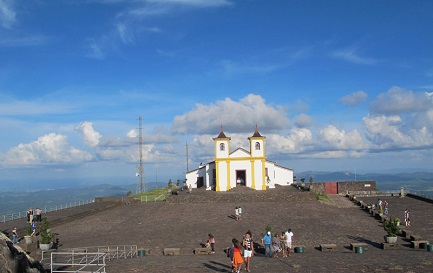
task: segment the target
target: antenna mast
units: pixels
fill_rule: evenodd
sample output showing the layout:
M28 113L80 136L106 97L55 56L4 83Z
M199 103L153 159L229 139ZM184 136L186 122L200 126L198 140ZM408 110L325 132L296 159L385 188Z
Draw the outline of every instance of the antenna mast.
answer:
M143 157L143 147L142 128L142 118L140 114L139 117L139 166L137 166L137 175L139 179L138 178L137 187L137 193L145 192L146 191L146 187L144 179Z
M188 148L188 144L186 141L186 170L188 174L189 170L189 165L188 160L189 162Z

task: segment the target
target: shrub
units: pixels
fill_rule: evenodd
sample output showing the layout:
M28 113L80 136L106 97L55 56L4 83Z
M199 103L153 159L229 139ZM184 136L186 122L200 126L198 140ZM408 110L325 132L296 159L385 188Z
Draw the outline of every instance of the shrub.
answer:
M383 225L384 229L387 233L388 237L395 237L398 232L399 234L400 230L400 229L396 222L398 222L396 218L391 218L388 220L384 220Z
M40 231L41 240L41 244L50 244L53 237L51 233L50 232L50 224L47 218L45 217L44 217L41 224Z

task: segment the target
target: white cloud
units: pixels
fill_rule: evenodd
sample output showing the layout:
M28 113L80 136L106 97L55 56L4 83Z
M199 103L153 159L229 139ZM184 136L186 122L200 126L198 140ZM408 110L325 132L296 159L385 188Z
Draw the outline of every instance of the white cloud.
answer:
M5 28L9 29L15 23L16 19L16 13L13 8L13 4L15 2L12 0L0 0L0 25Z
M334 149L345 150L357 150L366 148L366 144L357 129L349 133L346 133L345 130L338 130L334 125L330 125L320 131L320 139L329 146Z
M428 110L433 108L433 102L431 93L423 92L415 92L411 90L407 90L399 87L392 87L385 93L379 94L375 101L372 102L370 106L370 110L375 113L390 115L396 115L406 113L420 112Z
M356 47L351 47L349 48L337 50L331 53L331 56L335 58L341 59L345 61L357 64L368 65L376 65L378 62L378 60L372 58L364 57L361 56L357 54L358 48Z
M353 93L340 98L340 102L347 106L354 106L366 100L368 96L368 94L363 91L357 91Z
M92 122L84 121L86 122L81 122L77 127L76 129L82 132L83 137L84 141L85 144L91 147L94 147L98 145L100 140L102 136L100 133L94 130Z
M303 151L311 144L312 144L313 136L311 131L305 128L292 128L289 135L287 137L277 134L272 134L267 136L267 146L270 153L280 154L289 153L299 153Z
M173 123L173 129L175 133L184 134L192 133L193 134L213 134L218 133L220 125L223 124L224 130L230 132L249 132L254 128L256 123L263 130L274 130L288 127L289 121L284 111L281 107L276 107L266 104L265 100L259 95L250 94L236 102L229 98L209 105L197 104L193 110L183 115L175 117Z
M38 138L37 140L27 144L20 144L17 146L10 149L6 155L7 165L36 165L49 163L58 164L80 163L83 161L88 161L92 159L92 155L85 151L69 146L66 136L53 133L51 133Z

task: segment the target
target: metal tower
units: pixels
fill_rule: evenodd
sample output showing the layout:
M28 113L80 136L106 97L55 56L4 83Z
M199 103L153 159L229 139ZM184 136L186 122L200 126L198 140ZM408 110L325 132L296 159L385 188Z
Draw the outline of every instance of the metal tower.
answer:
M144 179L143 157L143 147L142 128L142 118L140 114L139 116L139 146L139 165L136 167L138 180L137 185L137 193L145 192L146 190L146 185Z

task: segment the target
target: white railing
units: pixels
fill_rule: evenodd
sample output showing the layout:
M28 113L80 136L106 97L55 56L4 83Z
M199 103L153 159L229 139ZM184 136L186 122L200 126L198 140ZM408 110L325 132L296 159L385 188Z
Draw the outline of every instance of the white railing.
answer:
M141 201L142 203L153 202L164 201L166 197L165 193L160 195L156 197L152 196L141 196Z
M46 206L42 209L41 209L43 214L47 213L61 210L85 205L95 202L92 198L91 200L79 201L72 202L64 204L52 206ZM8 214L0 215L0 222L4 223L8 221L11 221L27 217L27 211L23 211L23 212L10 213Z
M72 252L89 253L93 252L102 253L106 253L109 261L113 259L125 258L132 258L136 256L137 256L138 249L137 245L117 245L112 246L96 246L84 247L65 249L64 251Z
M51 252L50 261L50 267L51 273L63 272L90 273L101 272L105 273L106 261L107 253L95 252Z

